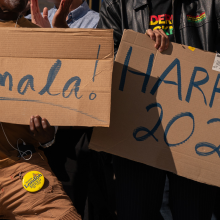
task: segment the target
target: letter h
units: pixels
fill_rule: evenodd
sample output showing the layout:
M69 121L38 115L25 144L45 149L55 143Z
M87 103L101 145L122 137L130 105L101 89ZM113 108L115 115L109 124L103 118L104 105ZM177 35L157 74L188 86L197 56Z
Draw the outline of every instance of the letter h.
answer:
M144 76L145 77L144 82L142 88L142 92L144 93L146 92L146 88L151 74L153 63L154 58L154 54L152 53L150 56L148 66L146 73L136 72L137 71L128 70L128 67L132 52L132 47L130 47L127 53L124 64L122 72L121 79L119 87L119 90L122 91L124 90L125 80L126 80L127 72L129 72L140 76Z

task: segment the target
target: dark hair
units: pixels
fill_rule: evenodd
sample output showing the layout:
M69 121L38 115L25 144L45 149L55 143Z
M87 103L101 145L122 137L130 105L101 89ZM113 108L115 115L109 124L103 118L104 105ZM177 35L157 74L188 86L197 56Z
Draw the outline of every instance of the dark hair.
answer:
M7 7L8 10L11 11L15 12L20 13L25 9L27 4L27 0L4 0L4 6Z

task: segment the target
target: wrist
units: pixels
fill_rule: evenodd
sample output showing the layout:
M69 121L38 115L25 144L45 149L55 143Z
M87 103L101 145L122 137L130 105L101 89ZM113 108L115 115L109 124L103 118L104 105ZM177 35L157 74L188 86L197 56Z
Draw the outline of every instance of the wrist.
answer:
M58 126L54 126L55 130L54 134L54 138L50 141L44 144L41 144L39 141L39 145L44 148L47 148L51 146L55 143L55 138L58 128Z
M40 146L44 148L48 148L54 144L55 142L55 136L54 139L44 144L41 144L39 141Z

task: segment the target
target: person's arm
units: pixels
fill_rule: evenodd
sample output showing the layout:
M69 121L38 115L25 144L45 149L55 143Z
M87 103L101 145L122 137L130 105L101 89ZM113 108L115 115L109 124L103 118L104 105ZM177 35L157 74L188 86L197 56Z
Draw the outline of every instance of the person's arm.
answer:
M122 31L121 16L119 3L115 1L112 3L111 4L107 3L109 1L103 1L100 11L100 19L98 23L97 28L104 29L113 29L114 31L114 51L115 55L116 55L122 36Z

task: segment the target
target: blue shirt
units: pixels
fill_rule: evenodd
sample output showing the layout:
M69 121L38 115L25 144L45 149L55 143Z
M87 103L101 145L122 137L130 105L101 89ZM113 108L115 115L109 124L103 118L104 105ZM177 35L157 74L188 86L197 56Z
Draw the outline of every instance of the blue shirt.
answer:
M99 20L99 13L96 12L90 9L86 1L84 1L79 7L70 12L68 16L67 23L70 28L96 28L97 25ZM48 11L48 19L52 27L52 20L57 10L57 9L54 5L54 8L53 8ZM31 19L31 14L25 17L28 19Z

